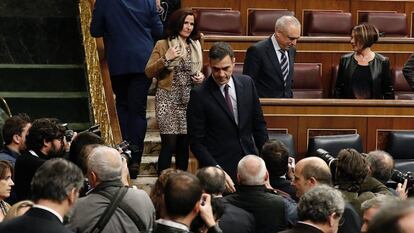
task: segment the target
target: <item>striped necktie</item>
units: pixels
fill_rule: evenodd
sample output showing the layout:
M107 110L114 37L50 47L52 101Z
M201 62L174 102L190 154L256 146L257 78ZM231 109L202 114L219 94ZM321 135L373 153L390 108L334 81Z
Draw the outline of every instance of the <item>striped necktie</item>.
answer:
M285 50L281 49L279 50L281 54L281 58L280 62L282 74L283 75L283 79L285 83L286 86L286 81L288 77L289 71L288 66L288 62L287 58L285 54Z

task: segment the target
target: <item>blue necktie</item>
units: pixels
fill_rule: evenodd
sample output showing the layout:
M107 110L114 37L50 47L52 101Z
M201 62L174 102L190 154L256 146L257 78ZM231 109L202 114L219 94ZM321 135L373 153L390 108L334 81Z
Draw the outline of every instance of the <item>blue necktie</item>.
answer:
M281 58L280 62L282 74L285 85L286 85L286 81L288 77L289 72L288 67L288 62L287 58L285 54L285 50L281 49L279 50L281 53Z

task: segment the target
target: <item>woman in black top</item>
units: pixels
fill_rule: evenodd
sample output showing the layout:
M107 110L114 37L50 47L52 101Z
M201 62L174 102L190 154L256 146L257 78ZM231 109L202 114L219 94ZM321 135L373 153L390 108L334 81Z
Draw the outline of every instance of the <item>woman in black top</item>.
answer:
M394 99L394 93L391 76L389 59L372 51L370 47L378 40L379 32L375 26L364 23L354 27L352 31L351 40L351 44L354 52L342 56L340 61L338 75L335 88L334 95L336 98L359 99Z

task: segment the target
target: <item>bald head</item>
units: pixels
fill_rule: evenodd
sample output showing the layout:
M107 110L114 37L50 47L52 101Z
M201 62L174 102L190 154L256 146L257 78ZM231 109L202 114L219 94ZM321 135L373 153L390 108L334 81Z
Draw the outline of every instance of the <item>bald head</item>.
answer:
M112 148L105 146L98 146L92 150L88 158L88 171L95 173L97 177L101 182L103 181L116 180L121 178L122 166L122 162L121 157L118 151Z
M330 169L326 162L320 158L316 157L310 157L303 159L298 162L298 165L302 165L299 163L303 163L303 166L302 173L305 179L309 179L312 177L314 177L318 183L324 184L331 185L332 180L331 182L332 177Z
M292 184L296 189L297 196L300 197L310 189L318 184L322 184L331 185L331 174L330 169L326 163L326 162L321 159L317 157L310 157L300 160L296 165L294 177Z
M259 157L255 155L247 155L241 159L238 164L237 175L239 183L243 185L263 185L268 176L266 168L265 163L262 158Z
M206 167L202 168L197 171L196 175L199 180L202 187L204 191L205 192L209 194L221 195L225 190L225 175L222 169L215 167L210 166L212 167Z

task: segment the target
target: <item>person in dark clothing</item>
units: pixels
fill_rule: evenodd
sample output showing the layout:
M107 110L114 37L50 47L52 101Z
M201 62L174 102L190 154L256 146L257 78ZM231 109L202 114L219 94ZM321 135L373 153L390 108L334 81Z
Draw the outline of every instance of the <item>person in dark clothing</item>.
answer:
M221 202L224 206L224 212L219 220L219 225L223 232L230 233L255 233L255 220L252 214L244 210L229 203L222 195L225 190L225 175L223 171L219 168L215 167L204 167L197 171L196 176L199 178L203 191L213 196L214 200Z
M301 160L296 164L294 179L292 183L296 190L297 196L300 197L304 195L308 191L312 188L316 186L321 184L330 185L332 184L332 177L330 169L326 163L321 159L317 157L309 157ZM358 214L354 209L350 203L346 203L344 212L342 216L342 220L343 224L339 226L338 233L359 233L361 228L361 222L360 218Z
M62 157L67 146L68 146L65 139L65 127L63 127L57 119L51 118L42 118L34 121L27 136L26 141L27 150L22 153L22 155L17 158L15 166L15 188L17 196L17 201L29 199L31 198L30 183L37 169L47 160L56 157Z
M394 92L391 75L389 58L383 56L372 51L371 46L379 39L379 31L375 26L365 23L353 27L351 38L351 44L354 52L341 56L334 94L335 98L360 99L394 99Z
M263 145L261 153L261 156L265 162L267 169L269 173L269 181L271 186L275 189L280 190L288 194L292 198L297 201L296 193L295 188L291 185L291 181L293 174L293 168L289 167L289 153L287 147L281 141L277 140L270 140Z
M273 233L286 229L288 223L286 213L286 207L282 197L273 193L268 192L265 183L268 179L268 175L264 161L260 157L253 155L248 155L243 157L238 164L237 177L239 185L236 192L225 197L228 202L253 214L255 218L256 224L255 233Z
M124 0L96 0L94 8L90 28L90 32L93 37L103 37L108 63L112 89L116 97L116 108L123 139L128 141L132 150L132 162L130 165L131 177L135 178L138 174L143 150L143 146L147 125L146 114L147 96L150 83L144 72L145 66L151 54L154 43L154 38L158 38L162 35L163 27L157 11L155 0L130 1Z

